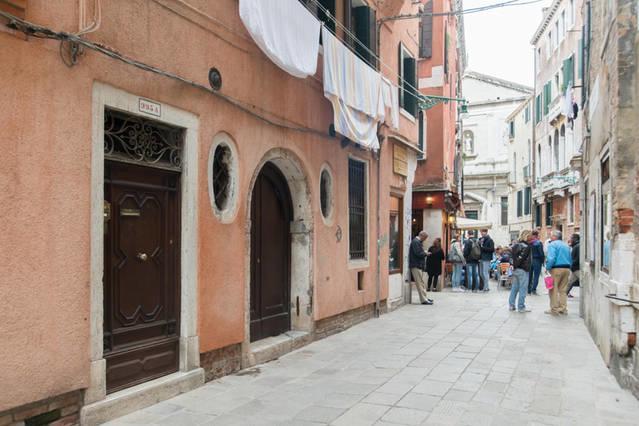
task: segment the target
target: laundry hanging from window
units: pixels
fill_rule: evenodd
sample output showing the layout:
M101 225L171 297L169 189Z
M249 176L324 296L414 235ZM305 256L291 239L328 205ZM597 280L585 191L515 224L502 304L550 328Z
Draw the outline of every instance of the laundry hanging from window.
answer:
M324 94L333 104L335 130L349 139L370 149L376 150L380 147L377 135L377 123L384 120L386 107L382 89L382 78L380 74L369 66L335 37L327 28L322 28L322 35L324 50Z
M240 0L239 7L241 19L252 38L264 53L279 67L295 77L304 78L315 74L317 67L321 23L306 7L296 0Z

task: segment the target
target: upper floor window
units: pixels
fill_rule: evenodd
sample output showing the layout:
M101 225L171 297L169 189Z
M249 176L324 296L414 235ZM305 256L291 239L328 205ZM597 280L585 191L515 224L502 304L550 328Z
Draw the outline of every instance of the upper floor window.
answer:
M415 92L417 83L416 74L416 60L406 48L400 43L398 47L399 52L398 56L399 68L399 77L400 107L410 114L415 118L417 115L417 97Z
M336 26L334 19L335 14L336 10L335 4L335 0L298 0L302 3L321 21L335 34Z
M552 31L549 31L547 36L546 47L546 56L548 59L552 55L553 49L553 36Z
M347 28L348 26L357 39L357 41L352 41L355 53L363 60L369 64L372 68L377 68L377 40L376 11L368 6L361 0L352 0L352 6L350 10L350 19L346 15ZM345 14L348 15L348 10Z
M420 33L419 44L419 58L432 58L433 30L433 18L432 14L433 10L433 2L429 1L424 6L423 11L424 15L422 15L419 29Z
M564 9L561 14L559 21L559 28L560 40L564 40L566 33L566 13Z
M509 135L510 139L513 139L515 136L515 121L514 119L509 122Z

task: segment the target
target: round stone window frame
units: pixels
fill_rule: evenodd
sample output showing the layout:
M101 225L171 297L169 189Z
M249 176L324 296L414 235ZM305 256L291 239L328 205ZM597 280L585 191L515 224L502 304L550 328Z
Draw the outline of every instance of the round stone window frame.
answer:
M327 226L331 226L333 223L334 214L335 210L335 193L334 195L335 182L334 175L330 166L326 163L321 166L319 175L318 198L320 210L320 215L323 221ZM322 208L322 178L325 172L328 176L329 180L328 181L328 202L328 213L326 217Z
M222 132L214 136L213 141L209 151L207 166L207 181L210 203L214 214L220 222L228 224L233 222L237 214L238 209L239 179L239 168L238 153L236 145L233 139L229 134ZM229 170L229 181L227 201L225 209L219 209L215 201L215 197L213 181L213 171L216 149L221 146L226 148L230 151L231 159Z

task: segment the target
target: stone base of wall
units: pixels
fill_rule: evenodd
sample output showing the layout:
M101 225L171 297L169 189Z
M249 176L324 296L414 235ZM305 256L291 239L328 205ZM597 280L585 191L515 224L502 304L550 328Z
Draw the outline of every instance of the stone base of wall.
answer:
M241 370L241 359L242 357L241 344L236 344L200 354L200 366L205 370L205 379L207 382L227 375L235 372Z
M314 340L318 340L343 331L355 325L374 317L375 309L375 303L367 305L320 320L315 323ZM387 305L386 300L380 302L381 313L387 313Z
M80 423L79 414L83 399L81 391L75 391L11 409L7 411L0 413L0 426L32 424L58 426L76 425Z
M621 386L631 391L636 398L639 399L639 350L635 347L630 351L630 355L622 357L618 354L613 354L610 363L610 370Z

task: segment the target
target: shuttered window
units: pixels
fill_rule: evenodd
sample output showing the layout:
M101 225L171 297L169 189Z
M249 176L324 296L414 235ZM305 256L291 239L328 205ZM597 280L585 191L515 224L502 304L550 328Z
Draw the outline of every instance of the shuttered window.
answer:
M574 75L574 57L572 56L563 61L563 82L562 93L565 93L565 91L568 87L568 85L575 86Z
M420 25L419 56L421 58L432 58L432 47L433 25L433 16L432 18L433 7L432 0L424 6L423 15L421 19Z
M351 260L366 259L366 208L367 202L366 198L367 194L366 187L366 163L353 159L349 159L349 254Z
M524 191L524 215L530 215L531 211L531 206L532 196L531 187L526 187Z
M303 4L321 21L334 33L336 27L335 22L330 18L335 16L335 0L298 0Z
M413 117L417 117L417 97L415 93L415 88L417 87L416 70L416 61L404 47L400 42L398 49L399 75L400 101L400 105L406 112L410 113Z
M501 225L507 225L508 223L508 197L501 197Z
M355 43L354 48L355 53L372 67L377 69L376 53L377 50L376 11L366 6L351 8L352 24L351 32L357 37L359 43Z
M541 121L542 113L542 96L541 94L536 96L535 105L535 123L539 123Z
M523 214L523 191L521 190L520 189L517 193L517 217L521 217Z
M546 221L545 225L550 228L552 225L553 205L553 203L554 202L550 201L546 203Z
M542 216L542 206L539 204L535 204L535 227L541 227L542 223L541 224Z
M544 115L547 115L549 112L549 108L552 98L551 100L552 94L552 82L550 81L545 84L544 89Z

